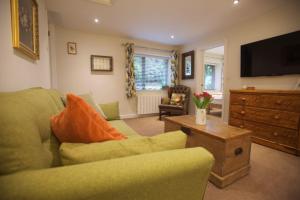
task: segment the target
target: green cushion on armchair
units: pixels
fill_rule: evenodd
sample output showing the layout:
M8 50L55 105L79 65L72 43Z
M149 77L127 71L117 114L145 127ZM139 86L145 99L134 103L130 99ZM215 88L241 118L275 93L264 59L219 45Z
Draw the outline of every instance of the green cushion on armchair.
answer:
M119 141L110 141L98 143L82 144L84 143L63 143L60 148L60 153L63 165L67 165L83 163L104 160L135 155L148 153L169 150L178 149L182 149L185 147L186 141L187 136L182 132L178 131L171 132L151 137L135 137L130 139Z
M163 97L161 101L162 104L169 104L170 102L170 98L166 97Z

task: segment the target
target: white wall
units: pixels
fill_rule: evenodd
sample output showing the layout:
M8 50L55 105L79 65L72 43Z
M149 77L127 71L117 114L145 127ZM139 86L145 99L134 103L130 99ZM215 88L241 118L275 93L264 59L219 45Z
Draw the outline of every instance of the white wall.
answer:
M42 86L40 87L50 88L50 68L49 64L48 41L48 25L47 12L44 0L38 0L37 2L39 6L39 32L40 54L40 60L34 61L29 58L16 50L12 46L11 16L10 7L10 0L0 0L0 42L1 46L0 55L0 91L10 91L23 89L31 87Z
M194 49L199 56L197 61L196 59L196 71L203 71L203 51L210 48L223 45L225 46L224 65L224 91L225 93L224 121L228 121L229 99L229 89L240 89L243 85L254 86L258 89L292 89L300 77L300 75L291 75L272 77L263 77L241 78L240 75L240 45L260 40L295 31L300 30L300 14L299 10L300 6L300 1L292 1L294 2L278 8L270 12L258 17L222 31L222 30L203 38L195 43L183 46L181 51L184 52ZM192 81L182 81L183 84L191 85L195 91L198 86L201 82L202 73L196 73L196 79Z
M166 49L170 50L174 48L173 46L168 46L142 41L130 40L123 38L88 33L62 28L64 27L55 26L55 30L52 25L50 26L51 36L55 35L55 44L50 47L55 46L55 57L56 63L53 70L52 79L53 86L60 90L62 93L73 92L78 94L91 92L97 102L104 103L114 101L120 101L120 114L124 117L136 116L136 99L127 99L125 89L125 50L121 43L132 42L139 45L156 48ZM113 72L91 72L90 61L90 55L96 55L113 56ZM67 54L67 42L77 42L77 55L71 55ZM54 62L52 58L51 63Z

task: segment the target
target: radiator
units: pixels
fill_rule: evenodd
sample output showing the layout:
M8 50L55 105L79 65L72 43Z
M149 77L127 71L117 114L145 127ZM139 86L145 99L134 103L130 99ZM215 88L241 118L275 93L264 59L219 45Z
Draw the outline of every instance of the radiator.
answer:
M159 113L159 109L158 106L160 105L161 101L162 95L138 95L137 102L137 113L140 114L148 114Z

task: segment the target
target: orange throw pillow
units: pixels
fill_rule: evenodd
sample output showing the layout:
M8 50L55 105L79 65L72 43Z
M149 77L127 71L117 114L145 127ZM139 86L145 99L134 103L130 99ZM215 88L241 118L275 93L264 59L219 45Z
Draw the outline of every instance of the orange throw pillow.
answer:
M119 132L114 128L102 117L89 105L80 97L72 94L68 94L67 99L68 103L65 109L59 114L51 118L51 127L55 135L56 135L60 142L83 143L87 143L104 141L109 140L119 140L127 138Z

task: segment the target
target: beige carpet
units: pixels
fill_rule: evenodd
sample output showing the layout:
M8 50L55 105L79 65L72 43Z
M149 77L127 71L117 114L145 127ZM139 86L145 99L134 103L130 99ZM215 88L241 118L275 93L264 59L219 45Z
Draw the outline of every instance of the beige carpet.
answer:
M251 167L250 174L229 186L224 189L219 189L209 182L204 200L281 200L300 200L300 158L292 155L275 150L259 145L252 143L251 160ZM153 117L134 119L126 119L125 122L142 135L150 136L162 133L164 128L164 121L159 121L157 116Z

